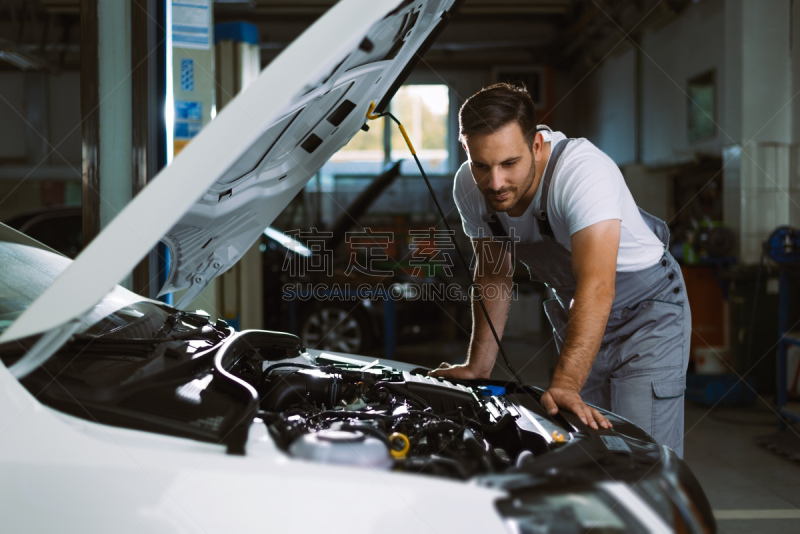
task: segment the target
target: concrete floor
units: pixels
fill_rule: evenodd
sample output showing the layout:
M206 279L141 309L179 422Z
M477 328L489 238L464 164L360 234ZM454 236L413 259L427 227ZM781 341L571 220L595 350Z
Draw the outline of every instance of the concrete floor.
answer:
M788 460L755 444L755 437L773 433L778 429L771 399L758 399L756 406L743 409L721 407L711 408L686 402L685 459L704 488L718 521L718 531L725 534L762 532L795 534L800 531L800 463ZM520 338L507 338L504 344L508 358L527 384L546 387L556 354L550 336L541 333ZM441 362L460 363L465 357L467 340L433 342L399 346L394 359L416 363L422 366L435 367ZM511 376L501 363L497 363L492 378L506 379ZM789 429L800 436L800 429Z

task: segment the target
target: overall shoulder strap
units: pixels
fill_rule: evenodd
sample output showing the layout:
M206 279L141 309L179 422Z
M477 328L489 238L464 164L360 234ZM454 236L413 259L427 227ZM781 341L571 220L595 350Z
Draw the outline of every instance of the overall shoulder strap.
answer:
M554 146L551 151L546 170L542 179L541 190L540 207L534 211L542 236L551 241L555 240L553 232L548 219L547 210L548 195L553 175L559 159L570 139L563 139Z
M487 210L487 214L484 218L484 222L486 222L489 227L493 237L503 240L508 240L508 234L499 219L496 212L490 205L487 199L484 196L484 202Z

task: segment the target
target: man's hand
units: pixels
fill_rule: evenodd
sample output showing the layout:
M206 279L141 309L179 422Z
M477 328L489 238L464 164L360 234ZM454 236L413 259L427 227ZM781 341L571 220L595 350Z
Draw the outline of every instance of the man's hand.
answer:
M454 379L459 380L470 380L478 378L482 378L476 371L466 364L454 365L444 362L436 369L429 372L428 376Z
M597 410L586 405L583 401L578 392L571 389L557 387L548 389L541 397L542 404L551 416L558 413L559 407L572 412L579 416L582 422L594 429L599 429L598 425L607 429L613 426L610 421Z

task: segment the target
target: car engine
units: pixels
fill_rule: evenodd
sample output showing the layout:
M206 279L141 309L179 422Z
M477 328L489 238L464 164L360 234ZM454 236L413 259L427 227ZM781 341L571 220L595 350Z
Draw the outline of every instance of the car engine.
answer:
M294 458L318 462L418 472L460 480L523 469L535 458L591 435L599 451L630 451L631 438L656 448L651 438L632 424L608 413L616 428L590 432L577 417L565 412L550 416L540 404L541 390L511 382L474 381L458 383L427 376L425 369L407 371L342 355L303 349L297 337L286 333L255 330L236 332L202 323L203 319L184 314L178 319L195 328L163 338L131 339L76 337L45 365L22 382L44 402L63 411L113 425L183 436L226 445L230 454L246 454L251 425L264 423L279 449ZM629 440L620 445L620 431ZM24 347L8 358L24 354Z
M337 354L304 350L296 336L287 333L253 330L233 333L184 314L179 317L192 329L164 338L131 339L76 337L40 370L25 378L26 387L40 393L40 400L63 411L109 424L159 432L225 444L230 454L247 454L249 430L254 421L263 421L278 447L292 457L312 461L418 472L458 479L503 472L566 443L582 426L559 415L549 416L539 402L541 391L511 382L476 381L459 383L427 376L425 369L406 371ZM49 378L58 375L58 384Z
M354 360L322 353L313 364L296 361L269 364L264 370L264 380L259 388L260 414L279 447L293 457L322 462L406 470L466 480L478 474L502 472L512 466L518 466L565 441L570 424L557 424L544 413L536 398L515 385L464 385L411 372L395 370L376 363L362 364Z

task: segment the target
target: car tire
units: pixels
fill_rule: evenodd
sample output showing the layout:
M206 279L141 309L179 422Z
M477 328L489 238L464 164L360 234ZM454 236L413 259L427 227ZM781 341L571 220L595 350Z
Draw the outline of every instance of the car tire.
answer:
M350 306L333 303L320 303L309 307L301 312L298 322L298 335L303 345L309 348L348 353L361 353L370 349L373 341L373 336L369 317L359 308L354 309Z

